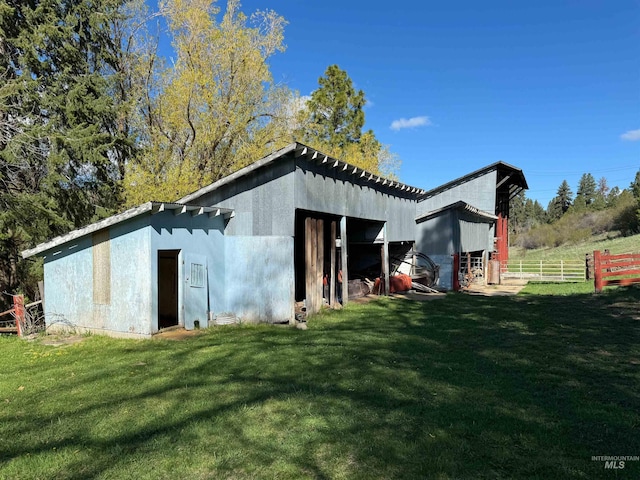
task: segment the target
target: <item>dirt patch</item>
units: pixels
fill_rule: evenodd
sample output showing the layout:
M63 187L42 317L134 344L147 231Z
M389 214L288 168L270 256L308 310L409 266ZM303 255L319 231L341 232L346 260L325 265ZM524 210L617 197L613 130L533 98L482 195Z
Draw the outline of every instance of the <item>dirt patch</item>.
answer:
M437 299L441 299L446 297L446 293L427 293L412 291L408 292L400 293L395 293L391 295L394 298L399 298L406 299L414 301L429 301Z
M526 280L510 280L497 285L478 285L472 284L467 288L462 290L462 292L472 295L489 296L512 296L516 295L526 286L527 282Z
M194 337L203 333L205 331L201 329L187 330L182 327L173 327L166 329L162 330L156 334L151 338L156 339L180 340Z
M41 342L43 345L56 346L56 347L74 344L84 341L84 340L89 337L81 335L70 335L66 336L52 335L48 335L41 339Z

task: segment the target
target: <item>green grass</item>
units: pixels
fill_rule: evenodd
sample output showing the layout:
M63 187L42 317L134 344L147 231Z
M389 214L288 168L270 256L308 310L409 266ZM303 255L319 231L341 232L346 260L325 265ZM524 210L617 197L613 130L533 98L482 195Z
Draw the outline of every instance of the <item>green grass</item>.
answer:
M512 478L640 478L640 462L627 462L624 471L604 471L602 462L591 461L591 455L640 455L640 343L638 339L640 288L616 289L597 296L577 285L530 284L518 297L482 297L451 293L443 299L420 303L388 298L311 318L308 331L273 326L220 327L183 341L131 341L92 336L77 344L55 347L13 338L0 338L3 362L0 380L0 478L28 479L145 478L321 479Z
M538 260L548 260L557 261L561 260L582 262L585 258L585 253L593 253L594 250L603 250L608 248L613 253L635 253L640 252L640 235L624 237L609 238L606 234L582 243L574 245L567 245L551 248L544 248L532 250L527 250L511 247L509 254L510 261L523 260L531 261Z

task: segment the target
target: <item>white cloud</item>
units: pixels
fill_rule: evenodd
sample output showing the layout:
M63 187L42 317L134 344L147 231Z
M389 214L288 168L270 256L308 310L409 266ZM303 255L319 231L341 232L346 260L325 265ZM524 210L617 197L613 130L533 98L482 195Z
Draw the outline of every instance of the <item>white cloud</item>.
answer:
M640 139L640 129L636 129L638 130L631 130L626 132L619 137L623 140L632 141L639 141Z
M428 116L420 116L418 117L414 117L407 119L403 118L393 121L390 127L393 130L397 131L406 128L413 128L423 126L429 126L433 125L431 121Z

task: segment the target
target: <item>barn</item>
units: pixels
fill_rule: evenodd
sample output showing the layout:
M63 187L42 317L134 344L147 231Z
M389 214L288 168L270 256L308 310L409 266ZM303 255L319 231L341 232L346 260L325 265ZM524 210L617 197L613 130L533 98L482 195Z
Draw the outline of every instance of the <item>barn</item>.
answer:
M48 241L22 253L25 258L40 256L44 258L45 313L47 324L120 336L147 337L175 324L190 330L214 323L245 322L294 323L297 305L303 304L308 312L318 311L324 304L347 303L349 279L378 275L388 292L390 260L415 249L433 257L441 266L441 287L453 288L453 253L503 256L506 238L496 234L506 230L508 199L527 186L522 171L500 162L430 191L372 174L299 143L293 143L206 187L173 202L150 202Z

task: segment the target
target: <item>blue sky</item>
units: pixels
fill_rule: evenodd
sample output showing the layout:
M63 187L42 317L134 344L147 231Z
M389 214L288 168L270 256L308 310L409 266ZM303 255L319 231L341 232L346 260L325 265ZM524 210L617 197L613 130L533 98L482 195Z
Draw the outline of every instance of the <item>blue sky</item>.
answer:
M640 0L571 1L567 0L509 1L406 1L390 2L354 0L244 0L244 13L272 8L289 22L285 30L286 51L271 59L273 77L303 95L311 94L328 65L337 63L367 95L366 125L402 159L401 181L428 189L500 160L522 169L529 183L528 197L539 200L545 208L564 178L575 192L580 175L589 172L597 179L606 177L610 186L628 187L640 167Z

